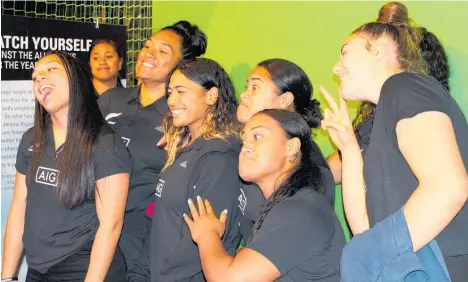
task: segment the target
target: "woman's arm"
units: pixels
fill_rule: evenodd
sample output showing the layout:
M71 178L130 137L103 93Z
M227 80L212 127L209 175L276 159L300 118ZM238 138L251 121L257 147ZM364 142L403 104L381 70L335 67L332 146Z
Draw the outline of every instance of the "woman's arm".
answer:
M324 201L312 207L309 201L302 199L285 200L279 203L269 212L260 229L256 230L252 240L233 257L224 251L220 238L223 234L228 211L222 211L218 220L208 200L197 198L198 211L192 201L188 202L193 221L188 215L183 216L190 230L192 238L197 244L204 275L208 281L273 281L287 274L290 270L304 263L307 259L307 268L318 276L327 275L327 270L321 266L332 241L331 237L335 236L335 227L332 218L324 215L333 213L328 203ZM338 267L338 265L330 265L330 267Z
M221 241L214 232L211 235L204 238L198 243L198 246L204 272L207 281L219 282L236 282L238 281L251 282L273 281L280 277L280 271L265 257L256 251L245 247L239 251L235 257L231 257L225 252Z
M99 227L96 234L92 248L89 268L86 277L85 281L104 281L113 258L121 232L128 193L130 176L128 173L120 173L100 179L96 182L96 209L99 222Z
M23 244L22 239L24 230L25 212L26 206L27 188L25 178L26 176L16 171L13 196L12 202L8 216L7 221L5 234L3 259L1 275L1 279L9 278L15 276L17 271L18 266L23 250Z
M370 227L367 209L366 198L366 187L364 179L363 162L362 154L359 147L356 141L355 145L350 145L342 150L342 188L343 201L346 218L351 230L354 235L359 234L369 229Z
M366 203L366 189L363 171L363 160L361 151L352 126L346 102L340 95L339 100L339 106L327 91L321 86L321 91L331 107L324 110L324 118L322 121L322 128L328 131L333 142L341 152L342 156L341 161L342 168L341 173L343 201L345 210L346 218L353 234L358 234L370 229Z
M222 282L239 281L251 282L273 281L280 277L280 273L276 266L260 253L254 250L245 247L239 251L235 257L230 256L225 250L221 240L220 239L223 235L227 218L227 210L221 211L220 219L217 218L209 201L197 197L197 202L198 210L190 199L189 206L193 220L184 214L184 219L190 230L192 238L197 244L204 275L208 281L224 281Z
M327 161L334 178L335 184L341 184L342 180L342 164L340 156L338 150L327 157Z
M404 211L412 241L415 252L423 247L437 236L451 221L466 203L468 196L468 180L465 166L461 157L451 120L447 115L441 112L432 111L421 113L411 118L403 119L397 123L396 130L399 148L412 171L418 180L419 185L404 206Z

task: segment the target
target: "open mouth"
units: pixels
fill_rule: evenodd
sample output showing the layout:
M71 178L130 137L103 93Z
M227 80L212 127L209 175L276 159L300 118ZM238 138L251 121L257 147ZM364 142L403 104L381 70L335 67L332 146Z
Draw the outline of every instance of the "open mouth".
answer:
M42 101L44 101L47 97L53 90L56 87L53 85L49 84L45 84L40 87L39 91L42 96Z

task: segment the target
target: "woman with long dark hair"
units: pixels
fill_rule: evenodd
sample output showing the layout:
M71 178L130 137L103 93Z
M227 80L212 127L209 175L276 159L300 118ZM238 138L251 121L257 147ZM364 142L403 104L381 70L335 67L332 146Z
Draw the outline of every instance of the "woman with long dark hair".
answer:
M438 38L424 27L419 27L420 36L419 47L421 51L421 55L427 68L427 74L435 78L449 91L449 82L450 70L446 53ZM370 138L376 105L368 101L363 101L359 107L357 115L353 121L353 127L364 157L365 156ZM405 5L399 2L390 2L381 7L378 14L377 22L384 23L395 23L401 25L411 25L412 21L408 14L408 11ZM332 172L336 184L341 184L341 172L342 168L340 152L337 151L328 156L327 160Z
M226 218L233 210L212 209L212 199L197 198L197 207L190 199L189 206L193 219L184 214L185 220L190 230L193 240L197 243L205 277L209 281L340 281L339 269L341 252L345 243L343 231L326 196L326 189L322 183L323 177L319 166L315 162L314 154L318 153L310 134L310 127L299 114L284 110L264 110L254 115L244 127L242 136L243 146L239 158L239 175L246 181L256 183L267 200L254 226L253 239L234 256L224 251L220 239L226 237L225 228Z
M466 204L468 196L468 179L467 175L468 159L468 125L464 114L445 86L433 77L426 75L426 64L421 57L419 33L418 29L399 23L392 24L373 22L359 27L347 38L342 47L340 60L332 70L340 79L340 106L322 89L332 110L326 110L322 127L328 131L332 140L342 153L343 198L346 216L353 234L361 234L396 214L402 213L405 219L410 239L411 253L425 250L436 240L445 259L452 281L464 281L468 275L468 228L468 208ZM347 111L346 101L367 101L376 105L370 142L364 160ZM375 247L375 251L386 241L392 242L393 234L382 234L383 238ZM356 262L353 257L349 257L349 262Z
M320 104L316 99L312 99L313 87L306 73L296 64L287 60L275 58L277 59L270 59L260 62L250 73L248 77L246 90L241 95L241 101L237 111L237 117L240 122L244 124L254 115L258 112L265 109L283 109L298 113L304 118L311 129L319 128L322 115L320 108ZM240 225L245 243L251 238L252 232L252 227L265 201L263 194L256 184L252 184L246 183L241 189L239 197L239 207L243 216L241 218ZM326 189L326 195L333 207L334 202L335 192L335 187L332 174L324 157L316 143L315 142L311 144L314 146L313 162L320 167L323 175L323 185Z
M88 59L92 77L93 86L97 97L108 90L114 88L123 88L122 82L120 81L119 74L123 64L123 54L117 43L115 41L108 39L98 39L93 42L88 53Z
M157 184L158 178L166 159L166 153L164 149L156 146L157 142L163 137L162 119L168 111L165 84L167 76L179 61L186 59L193 59L205 53L207 42L206 36L197 26L185 21L181 21L163 28L149 37L139 53L136 64L136 74L141 84L134 88L116 88L106 91L98 100L101 111L110 125L124 140L135 161L135 167L130 182L130 188L126 210L124 226L119 244L125 256L127 267L132 269L143 247L143 243L149 232L150 221L145 212L149 205L154 199L154 190ZM151 210L148 215L153 215Z
M120 137L116 135L105 121L98 107L91 82L83 70L77 59L63 52L53 52L39 59L32 75L34 85L33 89L36 99L34 127L23 134L18 150L13 200L6 227L2 273L2 279L11 278L15 274L23 249L29 266L26 281L104 281L106 277L108 281L123 281L125 269L123 257L117 246L121 231L133 161Z

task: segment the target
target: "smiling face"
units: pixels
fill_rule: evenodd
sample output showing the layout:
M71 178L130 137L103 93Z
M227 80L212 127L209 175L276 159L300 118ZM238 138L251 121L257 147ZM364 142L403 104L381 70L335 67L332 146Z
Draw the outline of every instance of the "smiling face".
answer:
M33 90L36 99L44 108L49 114L53 114L64 109L68 109L69 99L69 79L63 63L57 55L52 54L43 57L38 61L32 75L33 83Z
M207 91L202 86L187 78L180 70L176 70L171 76L168 87L168 105L172 114L173 124L177 127L181 127L188 126L193 136L199 131L205 119L208 108L214 105L217 100L217 90L213 88L213 89Z
M89 62L91 69L93 77L99 80L103 81L107 81L115 79L118 75L118 73L122 66L123 60L119 56L114 47L108 43L104 42L96 45L91 51L90 62Z
M148 82L158 82L163 83L168 75L175 66L181 57L181 39L175 32L168 30L163 30L154 34L146 41L144 46L141 50L138 55L136 66L136 75L143 83Z
M258 66L248 75L247 88L245 92L241 94L241 100L237 112L237 117L240 123L245 124L254 115L258 112L267 109L273 109L280 108L280 95L278 88L273 81L272 81L268 72L264 67Z

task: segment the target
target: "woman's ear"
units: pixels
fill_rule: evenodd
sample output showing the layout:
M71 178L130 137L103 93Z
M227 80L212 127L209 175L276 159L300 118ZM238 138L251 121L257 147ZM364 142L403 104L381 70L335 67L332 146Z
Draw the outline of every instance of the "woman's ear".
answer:
M215 104L217 101L219 93L218 92L218 88L214 87L211 88L211 89L206 92L205 99L206 104L210 105L210 106Z

